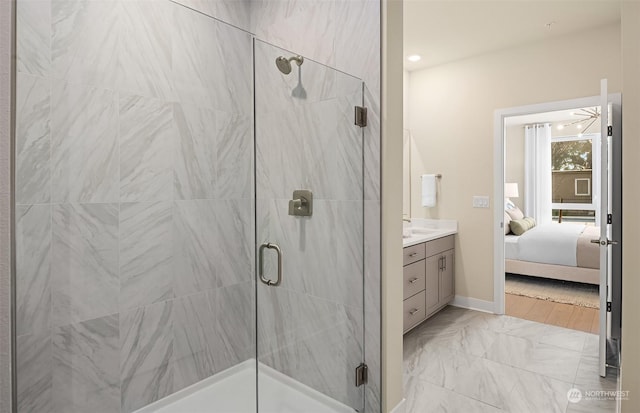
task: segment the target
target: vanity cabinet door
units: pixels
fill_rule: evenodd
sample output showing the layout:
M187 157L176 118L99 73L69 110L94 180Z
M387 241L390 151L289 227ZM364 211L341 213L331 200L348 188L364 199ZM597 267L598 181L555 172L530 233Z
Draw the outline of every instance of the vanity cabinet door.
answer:
M439 293L440 261L441 255L435 255L437 256L428 257L425 261L426 266L425 277L425 291L426 295L425 299L426 313L429 314L438 308L440 300L439 299Z
M446 304L454 298L454 281L455 277L454 264L454 258L455 256L453 248L440 255L442 261L440 275L440 305Z

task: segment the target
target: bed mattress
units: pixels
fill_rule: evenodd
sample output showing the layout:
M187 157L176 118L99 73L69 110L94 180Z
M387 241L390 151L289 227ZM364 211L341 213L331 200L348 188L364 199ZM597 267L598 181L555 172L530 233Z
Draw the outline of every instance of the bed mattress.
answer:
M598 228L582 225L552 223L535 227L520 236L510 235L505 236L505 255L507 259L557 265L591 268L598 268L597 258L598 254L598 246L588 241L597 234Z

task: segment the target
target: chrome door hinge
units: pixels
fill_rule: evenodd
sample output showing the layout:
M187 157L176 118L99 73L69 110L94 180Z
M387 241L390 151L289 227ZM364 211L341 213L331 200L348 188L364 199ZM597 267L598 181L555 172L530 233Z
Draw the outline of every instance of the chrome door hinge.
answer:
M367 107L355 106L355 125L362 127L366 127L367 125Z
M358 387L364 384L367 384L368 378L368 368L366 364L362 363L355 369L355 374L356 378L355 383L356 387Z
M612 302L607 301L609 302L606 303L606 311L608 312L612 312Z
M612 214L607 214L607 224L612 224L613 218Z
M613 130L612 126L608 126L607 129L607 135L609 136L613 136Z

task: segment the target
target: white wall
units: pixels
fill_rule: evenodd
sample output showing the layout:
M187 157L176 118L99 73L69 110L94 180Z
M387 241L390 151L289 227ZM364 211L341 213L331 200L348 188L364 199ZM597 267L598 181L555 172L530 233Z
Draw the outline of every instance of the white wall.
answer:
M403 108L402 113L403 111L403 127L408 129L409 125L409 112L408 110L409 96L410 74L411 73L403 69Z
M411 140L411 135L408 129L409 118L408 117L409 80L409 71L403 70L403 121L403 130L402 134L403 138L403 176L402 180L403 184L403 208L402 212L403 216L410 217L411 213L410 208L411 201L410 184L411 173L410 168Z
M514 183L518 184L519 197L511 199L517 207L524 211L525 199L524 176L524 125L515 125L506 127L505 140L505 182Z
M497 161L493 159L493 114L496 109L597 95L601 77L609 78L609 91L618 93L621 89L621 62L620 25L611 25L587 32L484 55L428 69L411 72L409 100L409 124L416 141L416 150L412 156L412 183L415 190L412 196L412 213L414 217L458 219L459 233L456 239L456 294L488 301L493 301L493 207L502 203L491 199L491 209L474 209L471 205L473 195L493 195L493 163ZM418 178L422 173L442 173L442 178L438 185L438 203L436 207L427 209L420 206ZM598 59L584 59L598 49L600 55Z
M402 164L402 147L403 95L401 83L403 55L402 43L403 39L403 1L399 0L383 1L382 46L383 77L382 82L382 191L383 195L381 199L382 215L382 368L383 373L382 390L382 412L392 412L403 398L403 348L402 317L403 287L400 281L402 270L402 200L401 196Z
M637 308L638 292L640 288L640 257L638 250L640 243L640 219L637 213L637 207L640 203L640 193L637 186L640 170L638 160L640 156L640 116L640 57L640 3L628 1L623 3L622 13L623 93L623 214L624 229L622 243L623 253L622 341L622 365L621 374L622 390L629 390L629 400L622 402L622 413L632 413L640 411L640 330L640 313Z

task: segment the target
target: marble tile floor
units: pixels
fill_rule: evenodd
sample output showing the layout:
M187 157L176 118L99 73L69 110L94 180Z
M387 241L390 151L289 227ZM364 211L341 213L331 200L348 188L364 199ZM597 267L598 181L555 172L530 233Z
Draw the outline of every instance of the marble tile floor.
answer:
M618 391L618 370L608 367L606 379L598 376L598 335L511 317L494 315L450 306L404 336L404 388L407 413L456 412L572 413L583 412L616 412L616 401L599 398L592 391ZM575 388L582 392L582 400L575 403L569 402L568 391Z

